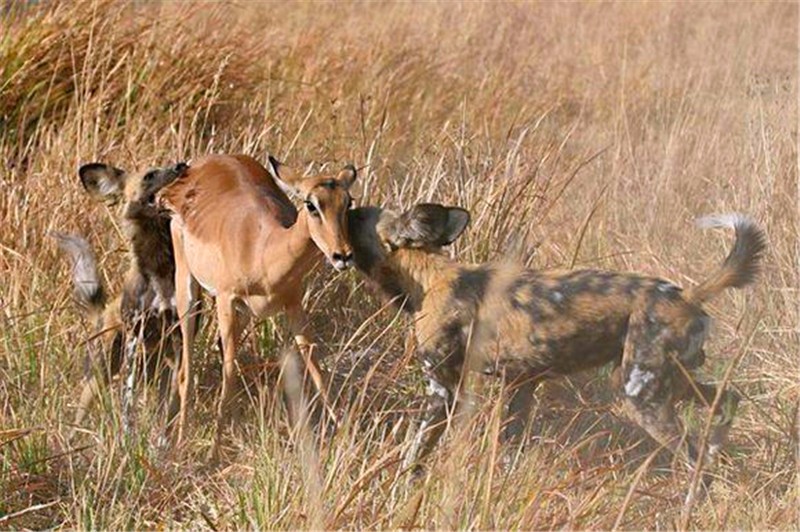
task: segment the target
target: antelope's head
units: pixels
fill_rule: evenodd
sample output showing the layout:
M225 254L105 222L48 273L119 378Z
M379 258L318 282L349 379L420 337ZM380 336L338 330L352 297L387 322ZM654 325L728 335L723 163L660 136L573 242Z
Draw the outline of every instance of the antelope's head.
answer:
M353 263L353 250L350 242L347 219L352 202L350 194L350 188L357 178L356 169L351 165L346 165L339 173L304 177L292 169L282 164L270 156L268 163L268 171L282 190L290 196L301 200L307 216L310 238L337 270L348 269Z

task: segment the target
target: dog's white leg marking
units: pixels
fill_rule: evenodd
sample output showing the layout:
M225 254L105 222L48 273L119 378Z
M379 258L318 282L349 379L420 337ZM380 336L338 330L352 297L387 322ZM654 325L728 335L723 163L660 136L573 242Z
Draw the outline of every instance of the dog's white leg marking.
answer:
M132 434L135 413L134 411L136 373L136 358L137 344L143 341L144 325L142 316L137 314L131 336L126 343L124 366L126 372L122 405L122 415L123 433L125 437L129 438Z
M411 447L403 462L404 469L412 466L420 456L425 446L430 446L431 444L428 432L432 425L442 423L447 414L447 406L450 401L450 391L433 377L429 377L427 392L429 405L427 414L418 429ZM432 367L429 361L425 360L423 362L427 370Z
M626 395L630 397L635 397L639 395L646 385L654 379L655 375L651 372L646 370L642 370L638 364L633 366L633 369L624 387Z

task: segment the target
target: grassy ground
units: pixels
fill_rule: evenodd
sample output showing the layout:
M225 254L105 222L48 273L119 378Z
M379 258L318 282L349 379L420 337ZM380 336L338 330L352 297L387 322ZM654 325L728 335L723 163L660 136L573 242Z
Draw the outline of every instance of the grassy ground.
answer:
M0 2L0 494L0 528L387 528L785 528L800 528L798 468L799 328L797 120L798 7L788 4L339 4L121 4L79 1L30 7ZM503 468L497 401L484 400L472 425L456 428L433 459L428 476L415 481L399 467L425 384L403 344L409 323L367 291L356 274L321 268L310 282L307 299L341 393L336 406L345 424L335 435L292 437L274 378L251 379L228 466L211 472L203 468L220 369L216 349L203 348L197 415L188 449L171 455L154 446L161 426L150 397L140 411L138 441L124 445L119 440L118 394L112 391L70 440L88 325L72 303L68 268L45 233L58 230L83 234L93 243L111 291L118 290L126 256L114 212L91 203L77 183L77 165L100 158L132 170L215 152L245 152L263 159L268 151L292 164L363 164L360 202L404 207L425 199L461 205L473 212L473 224L454 252L461 261L481 261L511 256L537 267L595 266L648 272L691 286L723 260L733 235L694 229L692 218L712 212L741 211L752 215L770 235L765 271L756 287L723 295L708 306L715 319L704 374L715 381L735 362L731 385L745 397L731 435L730 453L708 498L688 510L681 504L692 476L680 467L669 473L670 458L620 415L601 371L542 389L538 399L536 444ZM249 344L273 362L285 341L281 318L256 329ZM689 411L687 425L698 430L706 420L704 412Z

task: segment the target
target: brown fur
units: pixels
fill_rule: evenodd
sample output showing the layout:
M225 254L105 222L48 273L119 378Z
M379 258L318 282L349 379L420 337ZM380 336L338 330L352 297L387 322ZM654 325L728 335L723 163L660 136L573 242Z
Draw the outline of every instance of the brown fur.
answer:
M176 261L176 297L183 341L179 379L180 413L177 424L177 443L181 442L186 428L191 395L194 325L183 317L189 314L202 286L215 296L223 355L223 383L217 415L217 433L210 454L212 460L217 458L224 429L231 417L228 406L234 385L235 355L240 335L251 314L260 319L283 309L310 374L325 404L324 388L306 329L307 320L302 305L303 279L323 255L338 269L348 268L353 260L347 232L346 213L350 206L349 187L356 178L355 168L348 166L338 173L304 178L270 157L267 169L249 156L213 155L199 161L183 176L161 191L160 199L172 212L172 230ZM304 200L304 207L299 213L286 195L286 191Z
M161 363L162 354L172 358L177 335L168 333L174 330L177 322L174 310L174 262L168 215L155 205L155 192L187 170L182 163L172 167L131 174L102 163L91 163L81 167L79 174L84 187L94 198L114 204L122 202L122 226L129 243L129 262L121 294L107 304L105 290L97 272L96 261L87 242L80 237L54 233L61 248L68 252L72 260L76 299L94 324L97 342L91 342L85 377L75 424L81 424L98 389L97 374L91 369L97 361L104 367L100 374L107 380L118 374L125 363L126 351L131 355L140 339L145 355L148 376L162 376L162 395L166 393L164 389L165 368Z
M423 203L400 215L376 208L360 208L350 212L349 225L357 266L384 292L413 314L419 356L430 379L430 408L410 457L414 461L429 452L443 430L446 413L450 411L465 369L503 375L520 385L510 400L507 436L518 437L527 421L530 398L537 382L612 362L616 368L614 376L630 416L660 443L677 452L683 435L675 416L674 403L685 398L712 404L717 388L696 382L687 372L703 364L705 355L702 347L710 320L699 304L729 287L741 287L754 280L765 245L764 235L755 225L742 217L712 220L710 225L729 225L736 229L736 244L722 267L700 286L685 291L669 281L637 274L595 270L537 271L506 264L462 265L447 258L440 250L459 236L468 223L468 214L463 210ZM711 436L710 449L714 453L725 439L738 399L734 392L723 391L718 421ZM689 443L689 456L696 459L696 449Z

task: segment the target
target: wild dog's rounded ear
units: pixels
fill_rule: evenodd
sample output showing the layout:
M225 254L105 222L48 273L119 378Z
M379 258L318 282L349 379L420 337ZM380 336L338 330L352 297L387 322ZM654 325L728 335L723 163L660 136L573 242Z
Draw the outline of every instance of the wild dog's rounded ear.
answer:
M461 235L468 225L470 221L470 215L468 211L459 207L447 207L447 220L444 231L442 235L446 241L444 245L450 244L456 240Z
M337 175L335 178L337 182L341 183L344 187L349 189L356 180L357 176L357 170L353 164L347 164Z
M171 168L176 175L181 176L184 174L189 170L190 166L187 162L182 161L177 163Z
M290 197L299 197L300 193L296 186L297 181L302 178L299 174L279 161L271 155L268 155L268 160L267 169L269 173L281 190Z
M122 195L124 188L124 183L127 175L124 170L102 163L90 163L80 167L79 172L79 176L84 189L95 198L107 200L116 200Z
M455 207L447 207L437 204L419 204L404 213L400 216L387 222L381 229L381 237L394 248L406 247L411 248L417 248L430 246L439 247L451 244L464 230L469 222L469 214L466 210Z

